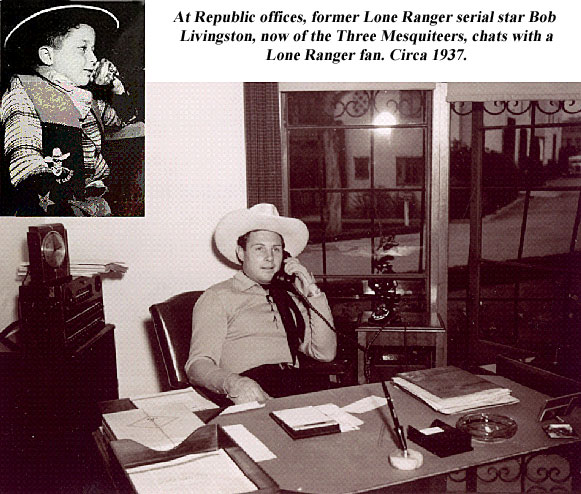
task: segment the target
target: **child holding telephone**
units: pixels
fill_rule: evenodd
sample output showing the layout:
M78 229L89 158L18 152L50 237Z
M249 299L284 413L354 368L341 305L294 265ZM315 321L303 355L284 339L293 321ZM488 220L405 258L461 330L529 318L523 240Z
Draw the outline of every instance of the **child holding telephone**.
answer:
M108 29L110 33L119 27L118 19L110 12L102 8L82 5L63 5L42 10L27 17L15 26L4 39L4 47L14 69L9 88L2 98L0 117L4 131L2 173L4 207L2 213L29 216L105 216L112 213L104 197L108 189L104 182L109 174L109 168L101 152L104 129L117 130L123 123L111 105L93 97L90 86L108 87L113 94L122 95L125 91L114 65L105 59L99 61L95 53L96 31L102 36ZM10 189L9 204L6 204L6 183Z

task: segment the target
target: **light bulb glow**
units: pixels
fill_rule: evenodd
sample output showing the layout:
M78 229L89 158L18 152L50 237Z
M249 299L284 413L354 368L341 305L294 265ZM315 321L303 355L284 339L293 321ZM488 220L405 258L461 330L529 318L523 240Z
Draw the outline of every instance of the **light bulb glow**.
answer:
M397 121L395 116L392 112L384 111L379 113L374 117L373 124L379 126L391 125L396 125ZM377 134L389 136L393 130L390 128L378 128L374 130Z

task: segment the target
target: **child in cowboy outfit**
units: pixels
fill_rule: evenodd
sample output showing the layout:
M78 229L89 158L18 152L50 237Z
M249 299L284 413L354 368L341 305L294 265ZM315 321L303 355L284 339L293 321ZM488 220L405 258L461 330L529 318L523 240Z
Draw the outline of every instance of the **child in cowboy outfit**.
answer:
M64 5L45 9L27 17L15 26L4 39L4 47L15 71L0 107L0 117L3 133L2 188L4 214L27 216L107 216L111 211L104 197L107 190L104 180L109 176L109 168L101 152L104 128L119 129L123 124L116 112L108 103L94 98L87 85L109 86L112 92L119 95L125 92L115 67L105 59L99 62L95 54L96 31L115 31L120 24L113 14L103 8L81 5Z

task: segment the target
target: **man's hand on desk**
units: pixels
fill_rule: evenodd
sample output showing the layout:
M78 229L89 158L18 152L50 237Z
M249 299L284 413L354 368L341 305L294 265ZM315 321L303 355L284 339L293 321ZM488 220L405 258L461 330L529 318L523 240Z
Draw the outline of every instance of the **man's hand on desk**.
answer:
M228 396L236 405L253 401L263 402L270 398L270 397L261 387L257 382L247 377L244 377L237 374L231 374L226 380L224 386Z

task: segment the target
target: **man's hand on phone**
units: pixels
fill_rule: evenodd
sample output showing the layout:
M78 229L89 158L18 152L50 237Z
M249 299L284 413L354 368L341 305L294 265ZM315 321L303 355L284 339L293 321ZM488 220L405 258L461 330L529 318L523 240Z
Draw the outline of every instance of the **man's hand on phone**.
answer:
M316 288L315 280L313 276L306 267L301 264L297 258L291 257L285 261L284 269L286 273L295 277L295 287L305 296L311 296L314 287Z

